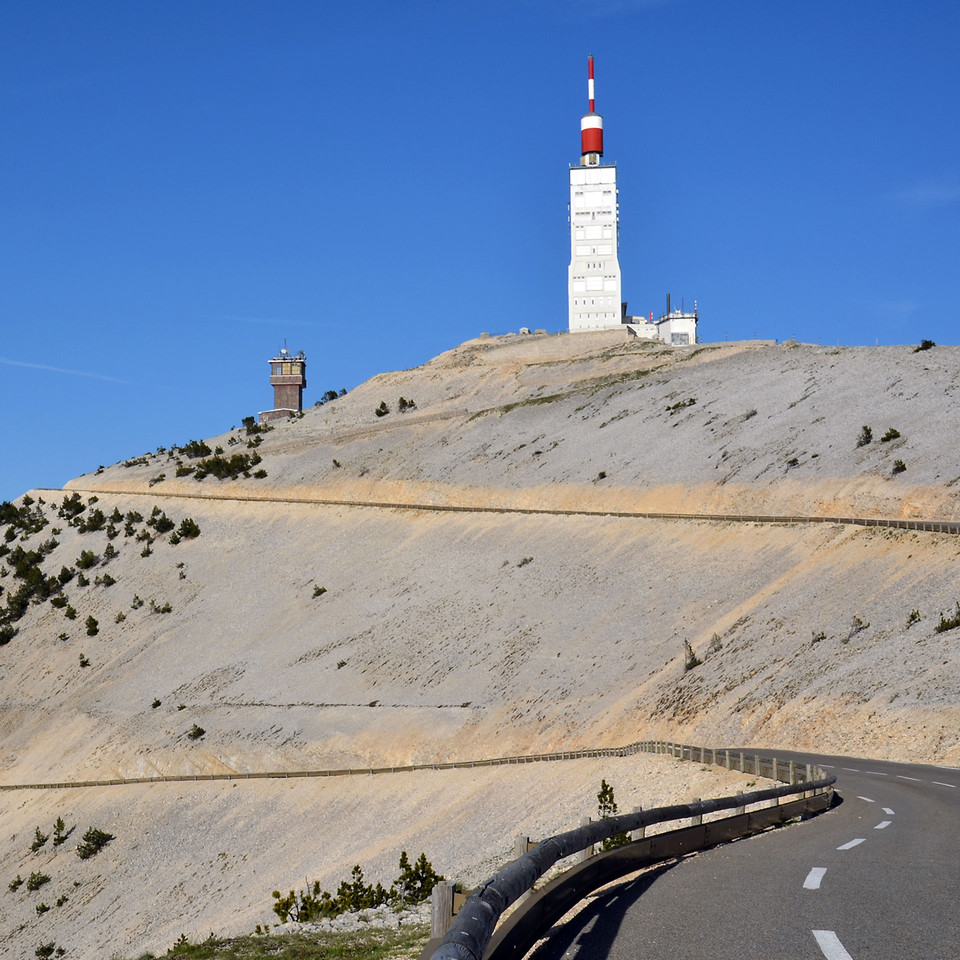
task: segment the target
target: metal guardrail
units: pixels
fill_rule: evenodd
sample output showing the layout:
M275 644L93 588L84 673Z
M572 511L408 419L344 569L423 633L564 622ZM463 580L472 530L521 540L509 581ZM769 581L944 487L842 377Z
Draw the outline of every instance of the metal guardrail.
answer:
M598 508L594 509L563 509L451 504L435 504L348 500L302 497L257 496L233 493L140 491L104 488L94 489L74 488L48 491L88 494L240 502L283 503L307 505L418 511L564 516L585 516L639 519L777 524L831 524L889 528L956 535L960 534L960 521L940 521L861 517L785 515L680 513L672 512L628 511Z
M0 784L0 791L60 789L91 787L214 781L240 781L254 779L312 778L362 776L431 770L443 770L581 759L630 756L639 752L670 752L679 758L717 763L715 757L724 753L662 741L645 741L621 746L471 760L428 763L371 768L347 768L320 770L281 771L167 775L148 777L96 779L77 781L58 781L15 784ZM745 769L756 762L767 765L763 769L770 770L769 761L756 759L751 755L730 753L732 768L762 776L771 776L756 769ZM651 750L654 743L661 745L662 749ZM693 756L697 750L703 755Z
M463 769L477 767L630 755L639 751L638 743L622 747L600 748L572 751L435 763L428 763L372 768L349 768L297 771L241 772L207 774L164 775L151 777L121 778L15 784L0 784L0 791L58 789L145 784L177 783L201 781L238 781L256 779L321 778L325 777L362 776L430 770Z
M665 741L647 741L630 746L645 751L714 764L773 779L790 779L787 785L726 797L620 815L591 823L546 839L507 866L471 894L443 938L430 940L420 960L517 960L555 920L596 887L642 867L738 837L797 816L807 816L828 808L836 778L805 764L802 779L797 783L798 764L727 750L716 750ZM642 831L650 825L690 818L691 826L634 842L602 854L561 875L514 914L506 926L493 935L503 911L531 889L538 879L558 861L621 833ZM731 809L738 811L736 816L702 824L703 815ZM776 806L746 814L745 806L773 800ZM779 804L781 798L800 794L804 797L787 804Z

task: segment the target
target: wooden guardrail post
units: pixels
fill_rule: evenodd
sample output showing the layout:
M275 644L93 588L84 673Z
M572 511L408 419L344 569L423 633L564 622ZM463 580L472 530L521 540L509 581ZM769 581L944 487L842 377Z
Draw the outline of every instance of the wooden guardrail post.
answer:
M697 826L702 824L703 820L702 814L696 814L691 817L690 826ZM699 804L702 798L696 798L691 802L694 804Z
M724 751L725 757L725 766L727 770L731 770L731 760L729 748Z
M513 855L513 859L518 859L526 854L528 850L529 838L522 835L517 835L514 840Z
M643 825L631 832L631 840L635 841L640 840L645 838L645 827ZM632 813L641 813L643 809L642 805L638 805L633 808Z
M734 812L735 815L741 815L745 813L745 804L741 802L735 809ZM743 798L743 791L739 790L735 793L738 798Z
M580 853L579 858L580 862L584 862L594 856L595 848L592 844L583 849ZM583 827L588 826L592 821L589 816L581 817L580 826Z
M454 915L453 908L454 882L450 881L443 881L434 886L431 896L431 938L441 938L446 935L452 923Z

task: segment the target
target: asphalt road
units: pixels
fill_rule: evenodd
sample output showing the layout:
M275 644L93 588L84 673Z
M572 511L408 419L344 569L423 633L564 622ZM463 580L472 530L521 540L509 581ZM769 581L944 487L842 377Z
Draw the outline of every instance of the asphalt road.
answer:
M960 770L775 751L777 758L813 760L838 777L839 806L811 820L706 851L624 882L595 896L579 914L563 923L536 953L536 960L860 960L960 960Z

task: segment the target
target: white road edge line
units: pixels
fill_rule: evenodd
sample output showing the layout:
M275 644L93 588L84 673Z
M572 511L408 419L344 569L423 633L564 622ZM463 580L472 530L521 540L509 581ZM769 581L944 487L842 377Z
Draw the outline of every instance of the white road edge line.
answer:
M922 779L903 775L897 775L897 779L903 779L908 781L917 782L922 782Z
M819 889L827 868L819 867L813 867L808 874L803 883L803 889L812 890L817 890Z
M842 845L836 848L839 851L843 851L851 849L864 842L865 842L865 838L857 838Z
M952 788L956 788L955 784L946 783L937 781L933 781L934 784Z
M843 946L839 940L835 932L823 930L814 930L812 932L824 956L829 960L854 960Z
M890 825L893 822L889 820L885 820L875 825L874 829L884 829Z
M858 795L858 799L860 799L866 802L870 803L874 803L875 801L869 797L863 796Z
M895 815L895 811L888 807L883 807L883 812L889 816L891 816Z

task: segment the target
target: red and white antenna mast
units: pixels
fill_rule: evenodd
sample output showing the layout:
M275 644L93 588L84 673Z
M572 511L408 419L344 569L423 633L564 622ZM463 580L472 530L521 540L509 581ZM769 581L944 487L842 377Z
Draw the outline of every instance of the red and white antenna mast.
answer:
M591 53L588 57L588 98L589 112L581 118L581 156L595 155L595 158L589 158L595 164L603 154L603 118L595 112L594 65L593 55Z
M594 67L593 56L591 53L588 57L588 94L589 112L592 113L595 111L594 72Z

